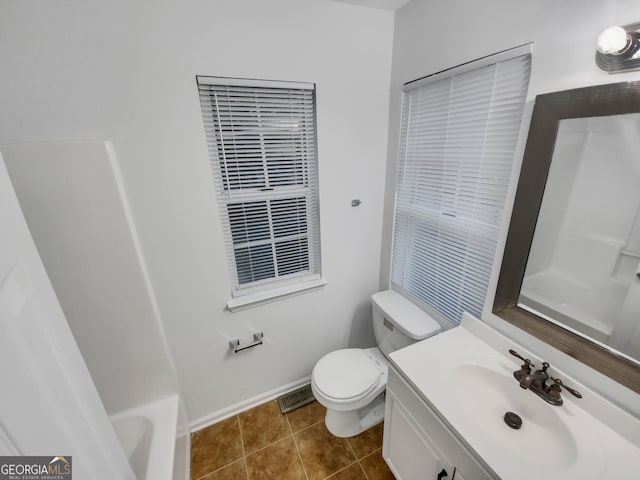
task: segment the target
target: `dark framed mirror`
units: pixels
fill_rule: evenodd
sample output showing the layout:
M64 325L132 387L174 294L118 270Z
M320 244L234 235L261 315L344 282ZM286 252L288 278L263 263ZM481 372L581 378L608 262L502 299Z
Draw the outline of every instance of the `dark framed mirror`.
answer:
M635 391L640 393L640 355L633 350L640 351L640 312L638 298L640 291L640 167L640 82L623 82L543 94L536 97L493 307L494 314ZM632 341L639 344L626 350L618 346ZM611 310L604 309L597 319L595 313L602 305L610 305ZM545 290L554 298L536 298L539 293ZM620 326L611 321L613 317L626 319ZM593 225L595 230L589 232L580 225ZM621 211L629 211L629 218L623 218ZM605 278L595 277L599 269ZM611 177L610 172L618 172L616 178ZM572 296L574 305L566 299Z

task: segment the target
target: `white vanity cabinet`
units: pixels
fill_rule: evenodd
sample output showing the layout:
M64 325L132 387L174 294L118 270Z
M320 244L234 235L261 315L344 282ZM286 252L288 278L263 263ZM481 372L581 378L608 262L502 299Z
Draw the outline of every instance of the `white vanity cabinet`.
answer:
M383 446L383 456L398 480L467 480L510 479L527 480L553 479L590 480L611 479L638 480L640 468L640 419L631 416L583 385L577 385L585 398L579 400L567 395L561 407L548 404L529 391L521 389L512 374L519 366L507 352L512 348L522 351L521 347L481 322L466 315L459 326L391 353L388 377ZM505 412L516 412L522 419L522 428L510 429L503 420ZM539 357L531 355L539 365Z
M383 450L383 457L398 480L474 480L497 479L469 451L440 420L433 411L415 392L393 367L390 366L387 387Z

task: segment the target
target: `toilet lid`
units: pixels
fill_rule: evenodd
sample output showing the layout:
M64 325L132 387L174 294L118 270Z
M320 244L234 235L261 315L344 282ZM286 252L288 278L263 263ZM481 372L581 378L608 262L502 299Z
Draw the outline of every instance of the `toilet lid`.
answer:
M348 399L360 396L368 392L376 385L381 374L380 370L373 363L362 349L342 349L328 354L321 358L314 368L313 375L315 386L324 394L335 399Z

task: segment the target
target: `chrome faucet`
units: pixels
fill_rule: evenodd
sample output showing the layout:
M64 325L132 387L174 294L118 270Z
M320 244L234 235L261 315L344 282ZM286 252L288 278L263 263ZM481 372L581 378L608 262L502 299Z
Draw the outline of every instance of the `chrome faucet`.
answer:
M563 388L577 398L582 398L582 395L577 391L565 385L561 380L550 377L547 371L550 366L547 362L542 362L542 368L533 372L531 370L534 366L530 360L525 358L513 350L509 350L510 354L522 360L523 364L520 369L513 372L514 378L519 382L519 386L524 389L528 389L550 404L558 406L562 405L563 400L560 394ZM550 379L553 383L549 386L546 381Z

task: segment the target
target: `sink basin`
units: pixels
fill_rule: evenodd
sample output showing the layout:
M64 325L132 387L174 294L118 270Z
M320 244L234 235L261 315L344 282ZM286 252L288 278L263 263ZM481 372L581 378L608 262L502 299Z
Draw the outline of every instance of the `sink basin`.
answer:
M511 376L480 365L464 364L453 368L450 379L456 401L469 422L473 422L511 455L526 463L538 462L541 457L547 466L561 468L573 464L577 457L577 447L574 438L566 424L555 409L559 408L548 404L531 392L520 388L516 380ZM517 430L510 428L503 420L504 414L509 411L518 414L522 420L522 427Z

